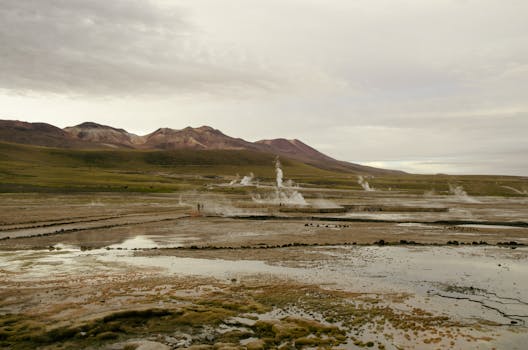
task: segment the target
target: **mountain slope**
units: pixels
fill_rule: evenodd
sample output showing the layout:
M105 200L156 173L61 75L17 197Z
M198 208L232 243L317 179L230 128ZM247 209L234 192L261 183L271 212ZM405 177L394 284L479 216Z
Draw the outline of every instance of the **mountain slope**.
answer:
M222 184L230 181L235 173L247 174L253 171L262 180L271 182L275 180L274 154L243 150L209 150L189 149L167 150L107 149L74 149L56 148L0 142L0 192L76 192L80 191L99 192L166 192L194 190L203 190L204 185L213 183ZM349 180L349 174L326 171L297 161L282 159L283 168L288 177L303 183L309 183L324 179L347 178L346 184L356 185L355 179ZM215 189L219 191L238 192L245 189L237 188L231 189L221 186Z
M332 158L327 156L311 147L296 139L290 140L282 138L277 139L267 140L262 140L255 142L256 144L263 145L267 146L268 149L280 155L298 159L302 159L306 161L336 161Z
M125 130L90 122L86 122L78 125L61 129L45 123L29 123L18 121L0 120L0 141L50 147L84 149L101 149L110 148L148 150L241 150L265 153L295 160L326 170L345 172L371 174L400 174L404 172L369 167L337 160L324 154L296 139L288 140L283 138L251 142L229 136L216 129L206 126L195 128L189 127L179 130L167 128L161 128L145 136L140 136L130 133Z
M0 193L13 192L49 192L53 193L104 192L149 192L202 191L206 185L228 183L236 173L245 174L254 173L263 184L275 182L276 173L273 164L275 157L272 153L257 152L242 150L204 150L190 149L170 150L104 149L63 149L0 142ZM425 175L400 174L374 177L368 181L377 189L382 191L395 190L420 195L432 189L438 194L449 194L449 185L454 183L462 186L471 195L522 197L523 195L512 192L509 188L528 188L528 178L509 176L477 176ZM327 171L298 161L281 158L284 174L304 187L313 187L333 189L360 189L355 174L348 172ZM210 191L233 194L247 194L259 190L254 188L219 186L214 186Z
M0 120L0 140L7 142L24 144L42 146L62 148L87 148L95 146L90 142L86 142L70 135L70 134L61 129L49 124L43 123L32 123L10 120Z
M145 142L142 137L129 133L123 129L119 129L91 122L86 122L76 126L64 128L64 131L74 138L83 141L103 145L101 146L118 147L134 148L139 145Z
M148 149L167 149L165 150L186 148L197 149L213 149L236 150L255 150L259 148L251 143L238 138L233 138L224 134L218 130L207 126L203 126L196 128L188 127L182 130L178 130L167 128L161 128L152 133L145 136L145 143L140 147Z
M266 147L268 152L272 152L280 156L289 157L320 168L328 170L375 174L403 174L404 172L399 171L375 168L337 160L326 155L309 146L297 139L290 140L279 138L280 139L263 140L257 141L256 144Z

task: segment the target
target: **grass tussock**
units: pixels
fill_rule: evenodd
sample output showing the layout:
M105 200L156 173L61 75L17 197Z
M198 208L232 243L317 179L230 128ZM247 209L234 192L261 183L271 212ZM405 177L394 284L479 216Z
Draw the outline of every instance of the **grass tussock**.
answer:
M390 295L360 294L322 289L318 286L293 284L288 282L271 284L264 281L251 281L247 283L229 284L203 295L180 298L185 306L172 309L143 309L113 313L99 319L68 327L54 327L55 321L30 315L0 315L0 348L17 349L39 348L48 349L60 348L64 349L97 348L106 344L179 333L190 334L194 348L217 348L222 344L228 344L232 348L240 348L241 341L254 338L247 346L248 349L269 349L282 347L286 349L323 348L333 348L350 341L359 347L383 347L379 337L371 334L382 335L388 343L392 341L391 334L385 334L387 327L403 334L406 339L428 339L441 337L450 341L463 337L464 325L419 308L394 307L394 303L405 304L407 297L401 294ZM259 316L270 311L281 311L273 318ZM254 321L249 323L238 321L235 316Z

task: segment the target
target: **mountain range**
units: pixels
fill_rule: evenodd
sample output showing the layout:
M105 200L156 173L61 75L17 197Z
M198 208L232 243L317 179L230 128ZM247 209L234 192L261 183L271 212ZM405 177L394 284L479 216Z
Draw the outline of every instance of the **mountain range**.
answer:
M141 136L130 133L125 130L91 122L87 122L74 126L62 129L46 123L33 123L11 120L0 120L0 141L49 147L75 149L126 149L149 150L179 150L183 149L194 150L242 150L269 153L279 156L299 161L322 169L347 172L374 174L392 174L403 173L398 171L375 168L337 160L320 152L299 140L295 139L291 140L282 138L252 142L246 141L240 138L234 138L224 134L220 131L208 126L203 126L195 128L189 127L180 130L167 128L160 128L149 134Z

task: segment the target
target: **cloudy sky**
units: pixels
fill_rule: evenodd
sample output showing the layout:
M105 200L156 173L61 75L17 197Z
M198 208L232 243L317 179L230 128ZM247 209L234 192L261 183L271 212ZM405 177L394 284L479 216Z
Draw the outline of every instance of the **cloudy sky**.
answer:
M160 127L182 128L188 126L210 125L230 135L253 141L264 138L297 138L338 159L420 173L491 173L528 175L528 1L524 0L222 0L0 0L0 118L47 122L62 127L90 121L121 127L138 134L146 134Z

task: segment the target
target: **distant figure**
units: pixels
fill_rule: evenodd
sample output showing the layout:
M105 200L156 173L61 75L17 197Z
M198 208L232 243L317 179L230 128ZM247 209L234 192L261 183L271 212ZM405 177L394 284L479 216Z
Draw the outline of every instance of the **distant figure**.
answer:
M197 211L200 212L201 208L201 206L199 202L197 205Z

